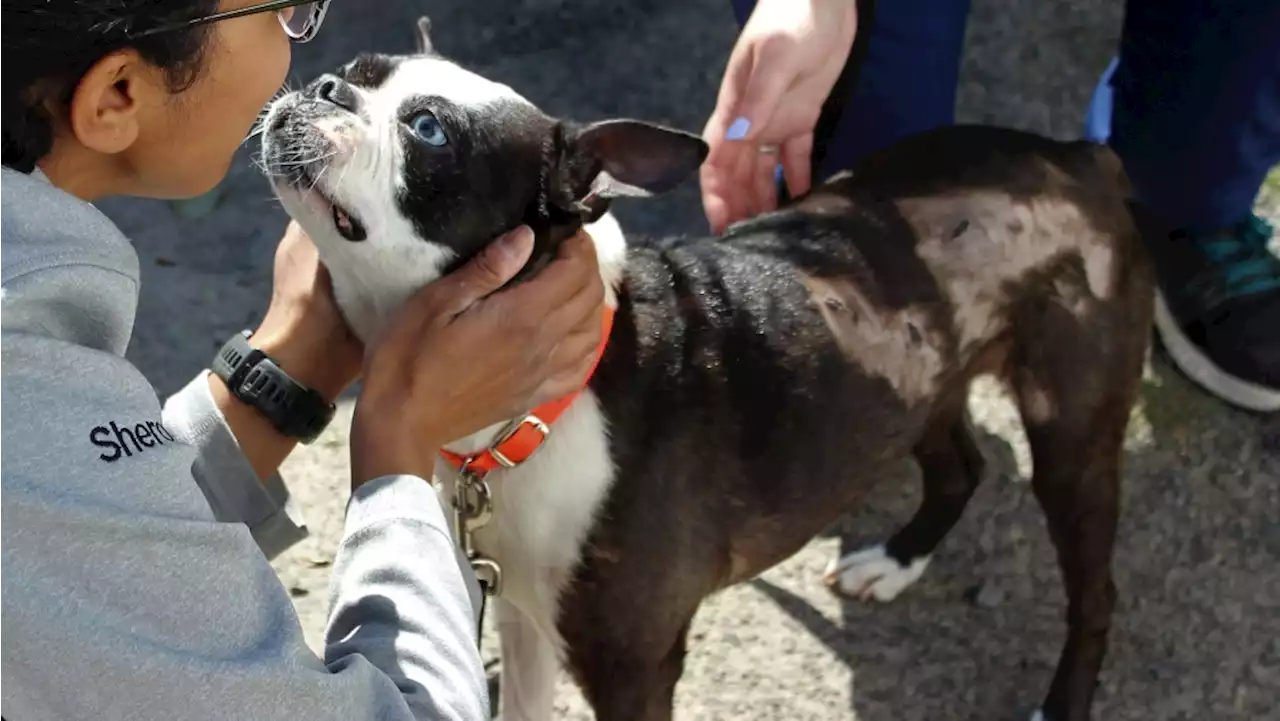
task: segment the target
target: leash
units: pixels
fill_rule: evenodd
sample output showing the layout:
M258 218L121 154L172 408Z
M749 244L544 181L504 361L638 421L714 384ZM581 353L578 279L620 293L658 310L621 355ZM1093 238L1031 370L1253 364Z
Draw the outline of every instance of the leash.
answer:
M474 546L474 532L490 522L492 516L493 506L490 488L483 478L464 465L460 473L453 504L454 523L456 539L478 580L481 590L480 606L477 621L477 643L479 647L488 597L501 594L502 570L495 561L480 554Z
M453 500L453 511L455 540L466 557L480 585L482 592L477 624L477 646L480 645L488 597L501 595L503 575L501 566L497 561L482 554L475 548L474 533L493 519L493 496L485 477L490 471L514 468L525 462L541 448L551 433L551 426L575 401L593 375L605 351L612 328L615 310L605 305L602 318L602 333L593 363L580 390L537 406L532 412L508 423L488 447L474 454L465 456L441 449L440 456L457 470L459 477Z

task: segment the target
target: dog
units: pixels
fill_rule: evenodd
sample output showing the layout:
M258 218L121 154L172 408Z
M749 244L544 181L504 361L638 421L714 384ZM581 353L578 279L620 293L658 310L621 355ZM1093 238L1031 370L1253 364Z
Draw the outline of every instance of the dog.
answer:
M521 222L536 231L530 273L555 254L558 243L584 226L595 242L613 324L596 371L525 462L487 472L493 519L474 533L475 549L504 569L497 607L504 675L500 701L504 718L549 719L558 669L566 667L601 720L670 719L691 620L704 597L785 560L854 505L897 460L913 456L922 470L923 500L913 518L883 543L835 560L825 579L843 594L889 602L920 576L980 482L984 461L964 416L969 384L978 375L993 374L1014 391L1034 458L1033 488L1057 551L1069 606L1066 638L1054 678L1034 717L1056 721L1088 719L1117 595L1111 573L1125 430L1147 351L1154 292L1121 165L1105 147L983 126L952 127L907 138L774 211L734 225L717 238L625 239L607 204L616 198L660 196L696 173L708 149L697 135L629 118L585 123L551 117L511 88L473 73L435 52L425 17L412 54L366 54L274 102L264 122L263 158L279 201L315 241L344 315L359 338L370 339L403 300ZM454 458L484 453L518 418L447 445ZM452 504L465 474L442 458L436 480Z

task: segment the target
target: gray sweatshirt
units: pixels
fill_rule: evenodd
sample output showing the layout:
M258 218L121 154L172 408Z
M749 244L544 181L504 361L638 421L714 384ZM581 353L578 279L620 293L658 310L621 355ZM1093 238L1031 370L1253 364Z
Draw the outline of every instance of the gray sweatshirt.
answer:
M148 720L489 719L487 689L475 641L477 585L461 563L436 493L425 480L410 476L382 477L360 487L348 504L343 541L334 563L323 660L306 647L298 616L267 559L306 535L279 477L259 482L213 401L203 372L162 406L152 386L123 356L134 324L139 278L137 254L119 231L99 210L55 188L39 173L29 176L5 168L3 172L0 247L2 251L2 451L2 712L7 721L102 719Z

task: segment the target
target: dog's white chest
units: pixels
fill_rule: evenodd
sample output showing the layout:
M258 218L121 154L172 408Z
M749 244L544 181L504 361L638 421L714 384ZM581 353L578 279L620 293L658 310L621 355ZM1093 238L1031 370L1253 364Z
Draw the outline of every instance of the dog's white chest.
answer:
M555 629L558 597L579 559L583 543L608 492L615 473L609 452L606 422L594 393L585 390L553 425L550 435L536 454L517 468L491 472L486 476L495 506L491 522L474 533L475 546L479 553L500 563L503 571L502 596L523 611L548 638L560 641ZM438 468L447 500L451 503L457 476L451 467Z

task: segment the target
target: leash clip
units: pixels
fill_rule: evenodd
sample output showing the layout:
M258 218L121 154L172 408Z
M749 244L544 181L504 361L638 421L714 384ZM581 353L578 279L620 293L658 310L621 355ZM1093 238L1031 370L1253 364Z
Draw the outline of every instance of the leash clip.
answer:
M474 546L474 532L488 524L493 516L492 496L488 483L479 475L468 468L469 463L463 463L453 502L455 529L460 547L476 575L486 597L501 594L502 568L497 562L480 554Z
M459 547L468 561L481 589L480 605L477 617L477 645L479 646L483 630L484 617L488 599L501 593L503 576L501 565L494 560L479 554L474 545L474 532L489 523L493 514L492 496L488 485L482 476L469 468L472 459L467 459L461 466L453 500L453 512L455 533Z
M502 590L503 573L500 565L495 561L486 557L476 556L471 559L470 563L480 585L482 592L485 597L501 595Z

